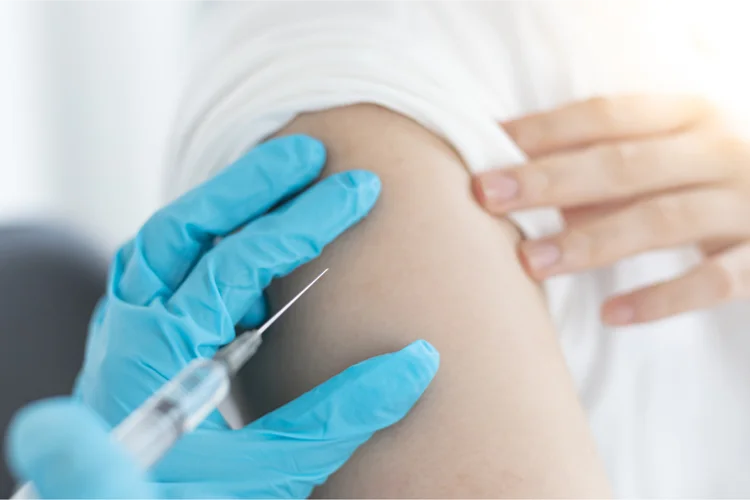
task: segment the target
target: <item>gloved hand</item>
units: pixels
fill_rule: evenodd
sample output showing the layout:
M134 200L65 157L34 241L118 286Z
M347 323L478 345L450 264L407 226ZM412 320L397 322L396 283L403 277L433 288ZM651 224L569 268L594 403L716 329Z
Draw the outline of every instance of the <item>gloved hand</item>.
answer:
M418 341L398 352L373 358L352 367L292 402L238 431L200 430L184 438L155 475L161 483L150 481L121 446L109 438L106 422L79 402L66 398L44 401L22 410L11 425L8 438L8 462L18 477L32 481L42 498L86 498L263 497L303 497L344 463L357 447L371 436L373 431L400 419L417 400L434 375L438 365L438 355L427 342Z
M155 214L131 241L118 252L111 267L107 293L92 316L84 364L73 395L101 415L109 426L115 426L195 357L209 357L234 338L237 322L258 323L265 317L263 290L274 277L282 276L317 256L324 246L365 215L374 204L381 186L376 175L358 170L331 176L264 216L271 207L301 190L318 176L325 161L325 150L319 142L300 135L270 141L256 148L220 174ZM320 390L239 431L230 431L220 414L215 411L197 431L183 439L152 471L152 478L162 485L158 496L303 497L335 471L374 432L399 420L415 402L436 370L437 359L433 350L419 343L410 349L424 350L423 356L399 358L403 362L362 365L333 384L327 403L320 405ZM358 373L376 368L386 385L357 384ZM386 377L389 368L399 371Z

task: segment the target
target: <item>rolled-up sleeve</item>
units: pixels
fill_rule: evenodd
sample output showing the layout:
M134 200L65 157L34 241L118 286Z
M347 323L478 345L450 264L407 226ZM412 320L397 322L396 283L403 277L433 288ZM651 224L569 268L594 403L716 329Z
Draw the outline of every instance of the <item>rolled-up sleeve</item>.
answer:
M455 33L455 20L446 20L452 9L437 2L250 2L212 8L196 44L200 53L176 123L167 185L170 198L198 184L289 123L300 114L360 103L376 104L413 119L452 145L472 172L521 163L525 157L494 120L484 88L463 57ZM551 210L537 210L513 216L520 228L533 237L561 228L560 215Z

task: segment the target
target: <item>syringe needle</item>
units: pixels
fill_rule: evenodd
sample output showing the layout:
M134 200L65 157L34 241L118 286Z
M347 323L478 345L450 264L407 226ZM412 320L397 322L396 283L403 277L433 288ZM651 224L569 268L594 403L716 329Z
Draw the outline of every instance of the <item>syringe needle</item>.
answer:
M195 359L174 378L168 382L131 414L112 431L115 439L121 442L141 464L148 468L157 460L184 434L193 430L226 396L229 390L230 378L254 353L260 343L261 334L266 330L295 302L329 270L325 270L257 330L247 332L236 339L217 354L219 360ZM11 498L16 499L36 498L37 494L31 483L27 483ZM166 412L164 402L170 403Z
M293 304L311 287L329 270L326 269L319 275L258 329L244 332L232 342L219 351L217 358L221 360L229 370L231 374L235 374L255 353L259 347L262 341L262 334Z
M293 304L310 288L330 269L327 268L311 282L283 307L268 320L259 328L255 331L256 335L261 335L265 331Z

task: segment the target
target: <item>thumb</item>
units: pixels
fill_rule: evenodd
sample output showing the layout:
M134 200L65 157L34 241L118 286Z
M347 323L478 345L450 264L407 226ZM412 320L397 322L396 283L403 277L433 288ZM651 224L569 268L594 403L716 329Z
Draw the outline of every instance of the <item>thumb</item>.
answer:
M43 498L148 498L152 496L149 485L133 460L111 438L103 420L82 404L69 398L56 398L32 404L19 412L15 417L8 431L6 449L9 466L19 480L32 482L37 493Z
M185 438L157 466L155 474L169 488L178 487L181 479L190 478L194 484L210 485L212 489L206 496L242 498L306 498L315 486L322 483L348 460L354 452L376 432L401 420L417 402L436 374L439 363L439 353L428 342L418 341L397 352L374 357L351 367L293 401L239 430L233 431L198 430Z
M416 403L433 379L439 366L439 354L427 341L416 341L400 351L375 357L353 366L293 401L249 425L242 432L264 434L267 440L274 441L288 453L293 454L300 471L332 473L349 458L354 451L377 431L389 427L402 419Z

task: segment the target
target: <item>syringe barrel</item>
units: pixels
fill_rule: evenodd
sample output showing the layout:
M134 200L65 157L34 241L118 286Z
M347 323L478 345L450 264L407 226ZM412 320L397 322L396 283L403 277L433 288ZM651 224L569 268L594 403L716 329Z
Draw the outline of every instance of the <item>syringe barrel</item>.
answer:
M126 448L144 469L148 469L164 455L182 435L195 429L223 400L228 395L230 384L230 376L228 366L223 362L211 359L196 359L131 414L112 431L112 436ZM26 483L10 498L15 499L29 499L38 498L32 483Z
M149 468L163 456L182 435L193 430L215 409L228 394L230 385L230 378L227 368L223 363L210 359L196 359L157 392L113 430L113 436L119 442L132 454L144 469Z

